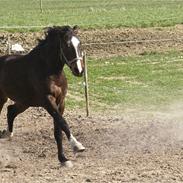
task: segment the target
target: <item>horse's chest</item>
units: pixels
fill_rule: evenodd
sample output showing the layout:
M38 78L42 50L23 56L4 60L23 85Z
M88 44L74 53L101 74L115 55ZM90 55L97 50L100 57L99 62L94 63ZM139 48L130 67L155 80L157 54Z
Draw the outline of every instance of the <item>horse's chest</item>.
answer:
M63 75L59 75L57 76L53 76L49 77L48 82L47 81L48 85L49 91L55 98L59 97L63 96L61 97L65 97L67 89L67 83L65 77L61 76Z
M53 96L57 97L63 94L62 88L54 84L51 84L50 87L50 91Z

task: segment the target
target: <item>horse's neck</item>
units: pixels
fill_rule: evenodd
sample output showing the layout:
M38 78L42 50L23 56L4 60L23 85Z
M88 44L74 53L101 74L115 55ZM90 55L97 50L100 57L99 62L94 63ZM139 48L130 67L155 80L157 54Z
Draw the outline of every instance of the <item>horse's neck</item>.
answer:
M60 61L60 55L58 47L55 45L51 45L47 47L44 47L38 50L39 53L35 53L35 55L38 54L40 55L40 64L44 69L47 75L56 75L61 73L63 69L64 65L65 64Z
M60 49L59 47L61 46L57 45L50 45L48 48L49 52L47 60L46 60L48 68L47 68L50 73L57 74L61 72L62 72L64 65L64 64L65 63L61 62L60 55Z

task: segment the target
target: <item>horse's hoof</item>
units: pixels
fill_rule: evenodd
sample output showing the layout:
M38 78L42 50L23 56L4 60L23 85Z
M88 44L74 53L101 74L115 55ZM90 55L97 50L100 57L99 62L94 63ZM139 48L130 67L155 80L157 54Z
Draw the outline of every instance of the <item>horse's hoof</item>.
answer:
M12 136L13 138L13 133L10 132L6 130L2 130L4 131L0 131L0 137L1 139L8 138L11 140Z
M80 143L79 142L73 147L74 153L81 152L85 151L85 147Z
M73 163L72 162L68 160L68 161L63 162L62 165L63 166L67 168L72 168L73 167Z

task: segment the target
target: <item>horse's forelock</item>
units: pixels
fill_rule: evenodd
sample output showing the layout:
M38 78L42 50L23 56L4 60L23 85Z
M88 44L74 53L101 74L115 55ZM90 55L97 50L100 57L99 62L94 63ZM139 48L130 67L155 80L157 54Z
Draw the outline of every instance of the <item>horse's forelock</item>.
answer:
M45 32L46 38L48 36L52 37L53 36L59 35L63 35L63 36L67 34L68 35L73 33L73 29L69 26L55 26L47 28L46 34Z
M38 39L38 44L36 48L40 48L39 47L44 45L47 41L52 40L53 37L54 39L56 35L58 39L58 34L59 36L60 34L59 38L60 36L62 37L63 35L66 39L67 36L67 39L71 38L74 33L72 28L69 26L52 26L54 27L49 27L45 29L45 38L43 39Z

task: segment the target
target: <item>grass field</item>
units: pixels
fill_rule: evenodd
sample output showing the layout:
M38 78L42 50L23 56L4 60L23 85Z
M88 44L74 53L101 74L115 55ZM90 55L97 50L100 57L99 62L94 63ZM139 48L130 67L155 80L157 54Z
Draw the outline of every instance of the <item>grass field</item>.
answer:
M177 53L173 52L166 54L156 54L133 57L120 57L101 60L88 59L89 71L89 81L90 99L90 103L92 108L102 109L106 109L111 108L115 110L121 107L143 107L152 108L154 107L167 105L173 101L183 99L183 53ZM69 81L69 94L67 98L67 106L73 106L77 107L79 106L84 107L84 95L83 82L81 78L76 78L66 69L67 74Z
M43 11L41 14L39 0L17 0L19 1L11 0L0 0L0 27L5 26L35 26L56 25L70 24L72 25L77 24L84 28L101 28L108 27L106 28L117 27L141 27L164 26L169 26L181 23L183 23L183 0L112 0L99 0L101 1L93 0L74 0L70 1L64 0L42 0L43 4Z
M0 27L7 26L43 26L50 25L77 24L83 28L102 28L125 27L136 27L171 26L176 24L183 23L183 0L178 0L103 0L99 1L95 0L73 0L69 1L65 0L42 0L43 4L43 12L40 11L40 5L38 0L0 0ZM144 106L154 106L163 104L167 104L171 101L182 98L183 94L182 88L183 82L183 53L171 53L167 54L155 54L132 57L119 57L99 60L90 58L88 63L89 67L89 77L90 97L91 107L95 107L103 109L116 106ZM83 82L82 80L71 76L70 72L66 69L67 74L69 78L69 94L67 102L68 106L84 106ZM32 30L37 30L33 28Z

